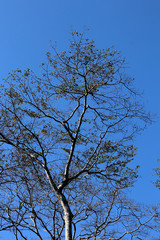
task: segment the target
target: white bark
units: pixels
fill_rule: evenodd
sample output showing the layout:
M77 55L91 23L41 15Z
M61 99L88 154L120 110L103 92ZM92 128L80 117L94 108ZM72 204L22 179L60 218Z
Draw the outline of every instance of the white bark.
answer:
M64 211L65 230L65 240L72 240L72 216L73 216L67 201L65 197L61 191L60 192L53 180L47 166L45 166L46 175L48 179L51 186L57 195L58 199L62 206Z
M64 212L65 229L65 240L72 240L72 213L70 209L67 201L63 194L60 197L60 202L63 208Z
M71 213L70 213L67 211L65 211L65 217L64 215L65 223L65 240L72 240L72 218Z

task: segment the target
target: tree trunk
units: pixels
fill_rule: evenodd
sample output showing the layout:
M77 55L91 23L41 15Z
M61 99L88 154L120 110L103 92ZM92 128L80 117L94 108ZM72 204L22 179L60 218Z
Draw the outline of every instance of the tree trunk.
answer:
M60 198L60 201L64 211L64 215L65 227L65 240L72 240L72 218L73 216L68 204L68 203L64 195L62 194Z
M66 198L61 191L59 191L51 176L51 175L47 166L45 164L45 171L50 184L54 191L56 193L60 203L62 205L64 212L65 229L65 240L72 240L72 219L73 215L69 206L68 202Z
M64 219L65 221L65 240L72 240L72 217L71 213L70 213L67 211L65 211Z

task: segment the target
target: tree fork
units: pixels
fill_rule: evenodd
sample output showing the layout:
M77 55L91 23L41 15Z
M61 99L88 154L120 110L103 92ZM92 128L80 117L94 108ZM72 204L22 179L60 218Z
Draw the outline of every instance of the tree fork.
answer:
M59 190L54 182L48 169L47 165L44 165L45 169L46 175L54 192L56 193L59 201L64 211L65 230L65 240L72 240L72 221L73 215L70 208L65 196L64 195L61 191L62 190Z

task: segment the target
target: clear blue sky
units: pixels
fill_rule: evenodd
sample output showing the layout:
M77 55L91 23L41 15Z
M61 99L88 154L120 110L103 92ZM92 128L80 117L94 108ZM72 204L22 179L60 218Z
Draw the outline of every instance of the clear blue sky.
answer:
M49 50L50 41L57 41L58 47L64 50L69 41L71 30L77 30L82 31L86 28L90 28L89 36L95 40L97 47L102 48L109 47L114 45L117 50L121 51L122 55L126 57L128 64L128 73L132 76L136 78L136 85L138 89L144 90L144 100L146 108L150 111L157 114L157 122L150 127L140 136L137 137L135 143L138 147L138 152L135 159L136 163L141 165L140 173L141 177L137 183L135 188L131 195L138 201L149 203L157 203L160 195L160 191L156 190L151 183L152 179L152 169L158 165L157 160L160 156L160 75L159 71L160 67L160 0L76 0L5 0L0 2L0 82L12 69L21 68L30 68L37 71L41 62L45 60L45 53Z

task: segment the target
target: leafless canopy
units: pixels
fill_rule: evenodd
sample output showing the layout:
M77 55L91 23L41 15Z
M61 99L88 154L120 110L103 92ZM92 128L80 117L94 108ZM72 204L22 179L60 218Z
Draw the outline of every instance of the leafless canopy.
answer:
M132 143L133 137L150 122L150 116L145 113L132 84L134 79L127 76L125 72L125 62L118 52L112 49L106 49L100 50L96 49L94 41L86 40L84 35L74 31L70 48L58 54L53 46L54 56L47 52L47 62L41 64L42 76L37 76L29 68L25 71L17 70L10 74L1 88L0 107L0 182L1 186L0 193L0 231L7 230L14 232L15 239L48 239L57 240L64 239L68 240L75 239L80 240L84 239L105 240L152 239L148 231L156 227L151 224L158 215L157 209L151 209L139 206L126 198L125 193L126 189L132 186L137 176L137 168L132 169L130 163L133 159L136 149Z

